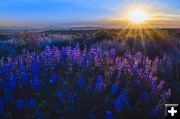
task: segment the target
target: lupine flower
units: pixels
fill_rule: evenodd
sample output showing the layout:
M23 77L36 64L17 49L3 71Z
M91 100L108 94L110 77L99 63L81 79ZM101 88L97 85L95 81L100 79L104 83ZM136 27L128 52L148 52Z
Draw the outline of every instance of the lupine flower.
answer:
M31 108L37 107L36 106L36 100L34 99L30 99L28 103L28 107Z
M35 113L35 119L44 119L43 113L39 110L36 110Z
M112 112L110 111L106 111L106 119L112 119Z
M153 81L151 85L151 94L154 96L156 96L157 92L157 89L155 81Z
M81 58L81 67L84 68L87 66L87 59L85 55L84 54Z
M3 66L3 74L8 75L8 74L10 70L10 65L6 64Z
M12 76L10 77L8 85L10 89L12 89L16 88L16 77L14 75L10 75Z
M171 94L171 89L168 89L168 91L163 91L160 96L162 98L160 99L163 103L164 102L168 99L170 98Z
M52 50L54 50L54 56L57 62L58 61L59 63L60 57L60 52L58 48L56 47Z
M27 73L25 72L21 72L22 84L25 86L27 86L29 82Z
M157 87L160 92L161 90L162 89L164 84L165 84L165 81L161 80L158 86Z
M69 112L74 115L78 115L76 109L83 108L87 108L87 110L83 110L84 115L83 119L89 116L89 119L95 119L95 112L97 112L97 117L102 116L102 112L109 108L113 107L117 111L118 115L125 111L124 109L128 108L129 110L133 109L137 110L138 106L136 102L142 104L142 100L147 100L153 109L162 104L167 102L171 94L171 90L167 91L164 85L165 82L158 79L156 75L158 73L152 68L157 66L158 63L152 64L153 61L141 54L133 55L129 53L117 58L114 50L106 52L96 48L91 48L90 51L84 52L80 52L79 48L64 47L61 50L48 47L47 49L39 54L26 52L21 55L7 61L7 63L3 63L0 67L1 71L0 78L0 89L0 112L6 111L10 114L14 101L17 109L32 109L35 113L31 116L38 118L43 118L43 113L37 109L42 109L50 118L54 116L50 114L52 109L57 113L62 115ZM146 115L157 117L156 112L159 114L159 110L152 110ZM106 111L104 115L108 119L112 119L112 113L111 111ZM147 104L137 111L147 112L143 109L147 110ZM41 100L46 100L46 103L37 104L36 99ZM52 89L45 83L56 85L59 86ZM68 80L72 77L76 77L79 73L80 75L77 80ZM100 108L98 107L99 102L107 103ZM62 80L57 81L58 75L62 75ZM103 74L97 76L94 81L95 74ZM113 80L119 81L113 84L112 83ZM76 67L72 68L73 61ZM32 87L27 86L31 82ZM141 95L130 95L133 93ZM82 76L87 76L84 80ZM43 90L38 90L41 86ZM20 97L22 98L18 100L14 100ZM46 105L50 108L45 109ZM54 102L50 101L52 97ZM119 95L120 88L122 90ZM29 100L28 96L32 97ZM113 117L116 118L116 113ZM78 90L83 88L85 90ZM70 93L75 92L74 95ZM25 65L21 64L25 63Z
M123 104L120 99L116 99L114 102L114 106L115 110L120 111L121 111L121 110L123 106Z
M124 104L129 107L130 107L130 103L128 99L127 100L126 92L127 94L127 90L125 87L125 89L121 91L121 93L114 102L114 106L117 111L120 111L122 108Z
M38 71L39 65L38 61L34 60L32 63L32 75L33 77L37 77L38 75Z
M24 106L24 100L22 99L20 99L16 101L16 108L18 109L22 109Z
M20 64L20 71L22 72L26 72L26 67L23 63L21 66Z
M65 94L63 92L59 91L58 92L57 90L56 95L59 99L62 103L65 99Z
M20 67L20 70L22 81L23 86L27 86L29 82L28 79L28 75L26 70L26 66L22 64Z
M77 87L79 88L83 88L85 85L84 79L80 76L77 81Z
M145 102L147 100L149 95L148 94L147 92L143 92L141 95L141 97Z
M112 95L116 95L118 91L118 84L116 82L112 85L111 89L111 93Z
M97 79L96 80L96 88L95 86L96 91L100 91L102 89L103 83L103 79L101 75L98 75Z
M53 85L57 84L56 83L56 74L51 74L49 79L49 83Z
M136 79L137 75L137 70L134 66L132 69L133 79Z
M39 78L37 77L35 77L32 82L33 88L33 89L37 90L39 87Z
M129 100L128 100L126 95L123 93L121 93L118 97L118 101L119 99L122 103L123 104L127 104L125 105L130 106Z
M114 59L116 55L116 50L115 49L111 49L110 52L110 58Z
M136 80L134 84L134 88L136 89L140 89L142 86L141 81L140 80Z

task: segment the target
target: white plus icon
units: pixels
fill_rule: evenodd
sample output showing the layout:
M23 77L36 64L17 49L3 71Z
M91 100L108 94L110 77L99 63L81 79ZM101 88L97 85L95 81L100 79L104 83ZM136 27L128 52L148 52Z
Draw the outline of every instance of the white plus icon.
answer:
M175 113L177 113L177 110L174 110L174 107L171 107L171 110L167 110L169 111L167 112L171 114L171 116L174 116Z

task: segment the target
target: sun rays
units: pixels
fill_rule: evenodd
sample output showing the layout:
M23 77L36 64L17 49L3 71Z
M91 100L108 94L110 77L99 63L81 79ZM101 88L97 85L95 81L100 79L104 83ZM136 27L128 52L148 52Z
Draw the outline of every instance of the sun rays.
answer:
M144 40L150 40L150 41L154 39L152 36L154 36L154 34L161 34L161 37L163 33L159 30L154 27L152 23L153 22L158 18L155 16L161 16L157 9L153 7L153 6L149 4L140 3L136 3L132 4L131 2L128 4L127 4L123 11L125 12L122 12L121 10L121 17L116 17L118 18L122 21L124 20L125 25L122 29L119 34L124 36L126 40L127 39L129 38L136 39L140 39L143 45Z

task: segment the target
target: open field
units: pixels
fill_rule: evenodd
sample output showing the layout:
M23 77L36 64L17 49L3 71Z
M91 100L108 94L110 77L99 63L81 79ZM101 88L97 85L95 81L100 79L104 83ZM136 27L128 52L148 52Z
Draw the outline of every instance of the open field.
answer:
M105 119L134 118L149 119L147 118L159 119L164 118L164 103L180 103L180 29L121 29L77 30L70 30L59 30L37 31L30 30L22 31L0 31L0 118L12 119L22 117L20 118L53 119Z

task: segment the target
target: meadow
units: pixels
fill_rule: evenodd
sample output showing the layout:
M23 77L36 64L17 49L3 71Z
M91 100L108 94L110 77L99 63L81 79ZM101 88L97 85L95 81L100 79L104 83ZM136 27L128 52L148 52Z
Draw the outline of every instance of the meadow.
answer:
M0 118L11 119L17 118L31 119L116 119L138 118L145 119L164 119L164 103L176 103L180 102L180 50L180 31L177 29L161 29L157 30L149 29L127 29L125 30L53 30L37 32L33 31L26 31L14 32L11 34L0 34Z

